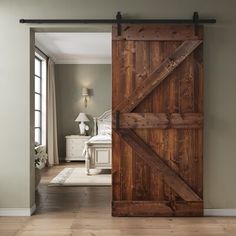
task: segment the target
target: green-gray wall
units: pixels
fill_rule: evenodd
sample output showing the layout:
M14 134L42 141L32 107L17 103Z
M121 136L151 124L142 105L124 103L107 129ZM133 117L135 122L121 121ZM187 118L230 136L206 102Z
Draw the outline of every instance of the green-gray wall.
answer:
M33 88L33 83L30 79L30 34L30 27L54 29L88 30L88 28L103 30L103 27L84 25L45 25L19 24L19 18L54 18L58 19L87 18L114 18L118 10L124 13L127 17L136 18L191 18L194 11L199 11L201 17L214 17L218 20L216 25L206 25L205 30L204 55L205 67L205 129L204 152L204 194L205 208L236 208L236 168L236 111L234 101L236 101L235 57L236 47L236 16L235 12L236 0L129 0L124 1L118 0L52 0L48 1L28 0L0 0L0 26L1 30L0 45L0 129L0 143L1 147L0 162L0 208L30 208L34 203L34 185L33 180L34 168L31 156L33 152L33 135L31 126L33 125L33 98L29 88Z
M112 79L111 70L111 65L80 65L74 64L70 65L66 64L58 64L55 66L56 88L57 110L58 130L58 136L59 156L62 161L65 157L65 136L73 134L79 134L79 130L78 123L74 122L80 111L81 112L85 112L89 117L91 121L89 124L91 128L90 127L90 131L92 131L93 125L92 121L92 117L98 116L105 111L111 108ZM89 88L90 96L88 99L88 104L87 108L85 108L81 94L82 87Z

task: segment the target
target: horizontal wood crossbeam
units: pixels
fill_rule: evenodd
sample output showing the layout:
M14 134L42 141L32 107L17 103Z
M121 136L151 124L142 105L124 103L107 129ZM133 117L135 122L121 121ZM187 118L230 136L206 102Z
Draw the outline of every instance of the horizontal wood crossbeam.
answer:
M163 161L151 148L149 145L148 145L130 129L118 129L120 130L115 130L127 143L129 145L132 147L133 151L135 151L139 156L141 158L149 165L153 168L157 168L155 169L162 175L163 179L183 200L188 201L201 201L202 199L192 190L190 186L187 185L181 177L177 174L166 164Z
M203 202L201 201L187 201L189 202L179 201L176 202L172 201L113 201L112 204L112 212L113 216L202 216L203 214Z
M144 41L142 40L149 41L157 40L160 41L175 41L196 40L203 39L203 26L199 25L197 27L197 32L193 26L191 25L180 25L176 26L175 24L171 25L165 25L161 24L157 25L149 25L148 27L144 24L139 24L135 25L131 24L123 24L122 27L122 32L120 35L117 33L118 27L117 25L113 25L112 30L112 40L133 40L140 41L138 40Z
M119 122L119 128L154 128L165 129L169 128L184 129L182 128L191 129L195 129L202 128L203 124L203 114L201 113L183 113L185 114L177 113L173 113L169 114L165 113L121 113L119 116L119 121L117 121L117 119L113 119L113 128L117 128L117 122ZM117 118L117 114L116 117Z
M191 40L187 41L184 41L175 51L172 55L165 59L163 63L146 79L142 82L140 84L127 99L123 100L113 111L120 111L121 113L130 112L147 96L169 75L189 56L202 42L202 40Z

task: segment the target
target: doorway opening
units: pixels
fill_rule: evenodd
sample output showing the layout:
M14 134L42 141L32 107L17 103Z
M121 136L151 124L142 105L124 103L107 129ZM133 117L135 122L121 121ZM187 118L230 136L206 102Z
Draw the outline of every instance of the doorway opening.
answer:
M37 213L58 211L68 209L76 209L93 201L92 196L96 197L99 204L99 199L102 193L102 202L107 198L106 205L110 211L111 193L111 163L112 159L111 144L111 83L112 79L111 72L111 29L104 30L92 29L79 29L65 30L36 28L32 30L31 55L31 96L34 100L31 113L31 124L35 146L35 180ZM40 178L40 184L36 183Z

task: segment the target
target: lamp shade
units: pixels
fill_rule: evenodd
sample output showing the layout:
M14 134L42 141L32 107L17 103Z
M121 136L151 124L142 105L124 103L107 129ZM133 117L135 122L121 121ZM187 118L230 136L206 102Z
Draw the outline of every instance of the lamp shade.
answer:
M88 88L82 88L82 96L88 96Z
M89 120L85 113L79 113L79 114L76 119L75 122L88 122Z

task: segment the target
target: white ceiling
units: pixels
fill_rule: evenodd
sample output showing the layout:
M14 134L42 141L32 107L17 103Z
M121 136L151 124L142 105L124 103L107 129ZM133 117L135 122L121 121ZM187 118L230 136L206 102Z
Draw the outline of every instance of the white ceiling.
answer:
M35 36L36 46L38 47L54 60L55 64L111 64L111 33L72 33L36 33Z

